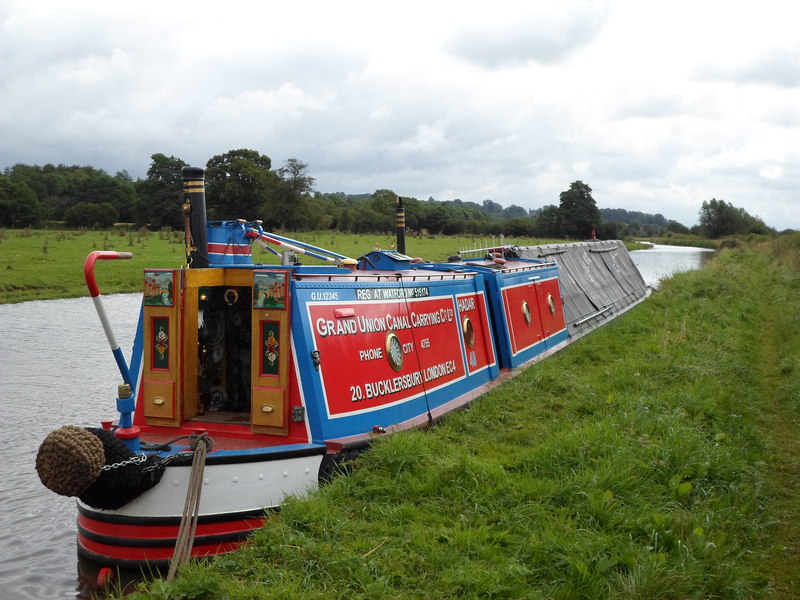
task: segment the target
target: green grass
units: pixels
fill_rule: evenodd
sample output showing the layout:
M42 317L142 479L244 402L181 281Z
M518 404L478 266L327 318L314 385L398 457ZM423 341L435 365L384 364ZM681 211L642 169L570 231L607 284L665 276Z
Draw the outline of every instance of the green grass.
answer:
M134 253L132 260L100 260L96 266L97 279L102 293L137 292L142 290L143 272L144 267L179 267L185 257L183 235L175 232L116 231L0 230L0 303L11 303L25 301L84 296L88 294L83 274L83 263L89 253L96 250L111 250Z
M614 322L529 369L427 431L411 431L382 438L357 461L354 469L305 499L293 499L239 552L183 567L175 582L154 581L129 598L176 599L432 598L645 599L800 597L800 553L797 546L800 499L797 423L800 416L800 235L724 252L703 271L688 272L666 280L651 298Z
M721 240L714 240L704 237L692 234L677 234L672 232L668 232L662 236L648 239L651 243L676 246L697 247L711 249L716 249L720 246Z

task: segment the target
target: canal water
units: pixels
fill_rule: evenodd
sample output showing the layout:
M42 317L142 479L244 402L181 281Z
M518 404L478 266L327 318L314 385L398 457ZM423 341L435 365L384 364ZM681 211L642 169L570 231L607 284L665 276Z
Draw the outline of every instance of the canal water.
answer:
M101 419L116 419L115 402L117 386L121 381L89 296L82 298L0 305L0 508L0 596L4 600L44 600L86 598L92 581L79 577L75 523L77 512L74 499L56 495L41 484L35 470L35 458L39 445L47 434L63 425L98 426ZM701 249L657 246L651 249L633 252L632 256L648 284L654 285L675 272L700 268L711 253ZM127 355L131 347L140 303L140 294L105 296L104 304L121 347Z
M633 260L643 277L646 283L652 287L656 288L661 280L679 272L701 269L714 254L712 250L702 248L659 245L654 245L648 249L634 251L630 253Z
M83 298L0 305L0 508L0 597L4 600L36 600L79 597L75 521L77 513L74 499L56 495L41 484L35 470L35 458L39 445L47 434L63 425L98 426L101 419L115 418L116 390L121 380L89 295ZM106 296L104 304L121 347L128 353L131 346L141 298L138 294Z

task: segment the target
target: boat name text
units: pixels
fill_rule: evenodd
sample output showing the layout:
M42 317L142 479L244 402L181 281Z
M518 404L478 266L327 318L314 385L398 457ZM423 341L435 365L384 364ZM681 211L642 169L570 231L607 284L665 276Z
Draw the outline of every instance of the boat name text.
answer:
M333 320L327 319L321 317L316 319L315 324L316 333L322 337L394 331L438 325L454 321L456 312L451 308L443 308L435 311L422 313L412 312L408 315L397 315L387 314L382 317L375 317L359 315L352 317Z
M475 301L475 297L467 297L458 299L458 307L460 312L464 312L476 309Z

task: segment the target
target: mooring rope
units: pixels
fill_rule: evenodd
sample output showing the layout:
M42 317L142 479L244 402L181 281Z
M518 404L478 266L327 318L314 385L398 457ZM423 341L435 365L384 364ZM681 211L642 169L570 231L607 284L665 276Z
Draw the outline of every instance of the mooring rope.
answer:
M209 449L213 448L213 443L206 433L193 435L191 443L194 453L185 503L175 548L166 579L167 583L173 580L178 568L190 559L200 511L200 500L206 455Z

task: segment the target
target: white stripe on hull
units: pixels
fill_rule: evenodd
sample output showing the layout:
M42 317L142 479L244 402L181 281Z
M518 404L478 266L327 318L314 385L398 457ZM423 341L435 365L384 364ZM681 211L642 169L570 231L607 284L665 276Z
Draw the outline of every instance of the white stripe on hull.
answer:
M288 495L300 496L317 487L322 454L280 460L206 465L204 471L204 482L201 493L200 512L201 516L257 510L279 506ZM183 511L191 470L191 466L168 466L161 480L157 485L116 511L96 511L101 513L132 517L156 518L161 517L180 517Z

